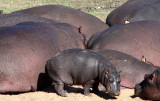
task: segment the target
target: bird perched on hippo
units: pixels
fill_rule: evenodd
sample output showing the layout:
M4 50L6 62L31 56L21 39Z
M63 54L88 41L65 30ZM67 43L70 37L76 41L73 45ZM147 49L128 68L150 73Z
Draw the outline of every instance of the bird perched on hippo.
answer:
M160 33L159 35L160 22L154 21L136 21L138 22L134 22L127 24L116 25L111 27L108 29L103 31L97 35L94 35L94 37L91 37L88 42L87 44L87 48L89 49L96 50L100 50L107 49L116 50L130 55L134 57L139 60L143 57L147 62L157 66L160 66L160 44L159 46L160 40Z
M110 13L107 17L106 20L106 24L109 24L107 25L112 26L118 24L126 24L137 21L148 20L160 21L160 1L158 0L128 0L128 1L119 7L115 9L111 12Z
M151 64L146 63L142 61L140 61L135 58L134 57L124 53L118 51L112 50L100 50L96 52L100 53L103 56L112 64L116 67L117 71L122 71L120 72L121 80L120 86L122 87L134 89L132 88L135 88L135 85L143 80L144 76L144 74L148 74L153 72L155 70L160 68L160 67L155 66ZM99 86L99 89L103 91L106 90L101 86Z

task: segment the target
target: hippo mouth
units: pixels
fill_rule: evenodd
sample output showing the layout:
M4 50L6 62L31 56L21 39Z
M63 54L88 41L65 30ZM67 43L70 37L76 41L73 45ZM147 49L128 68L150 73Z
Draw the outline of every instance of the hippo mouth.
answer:
M134 96L138 96L137 97L141 95L142 89L142 87L138 84L136 84L134 91Z
M109 86L106 92L108 92L109 95L113 97L115 96L119 96L120 94L120 92L119 91L115 91L111 90L111 86L110 88Z
M119 96L120 94L120 92L116 91L118 92L108 92L109 95L113 97L115 96Z

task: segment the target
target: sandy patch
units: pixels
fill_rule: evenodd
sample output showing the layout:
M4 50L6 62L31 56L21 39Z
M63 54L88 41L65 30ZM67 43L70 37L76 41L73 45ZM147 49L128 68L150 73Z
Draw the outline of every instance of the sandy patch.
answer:
M67 96L69 97L62 97L56 94L54 90L50 87L46 89L45 90L45 91L30 92L26 93L19 94L13 95L0 95L0 100L3 101L107 101L105 100L109 101L144 101L144 100L142 100L142 99L138 97L134 98L132 97L134 93L134 90L132 89L121 89L121 94L115 98L113 98L109 96L105 93L103 92L99 92L99 94L97 95L93 93L92 92L90 97L89 95L89 97L82 94L83 90L80 86L76 86L72 87L68 87L66 88L68 92ZM150 100L146 100L145 101L149 101Z

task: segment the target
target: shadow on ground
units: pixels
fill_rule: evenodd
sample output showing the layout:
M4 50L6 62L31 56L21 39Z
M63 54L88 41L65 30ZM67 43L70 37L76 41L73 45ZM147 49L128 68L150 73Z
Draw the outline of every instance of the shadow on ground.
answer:
M83 94L83 90L84 89L71 86L67 86L66 84L65 89L68 93L68 94L71 93L79 93ZM105 99L117 99L114 97L112 97L106 93L101 91L99 91L98 94L95 94L98 96ZM49 86L42 91L46 92L51 93L56 93L55 88L54 90L54 85L50 86ZM92 93L93 93L91 89L90 91Z

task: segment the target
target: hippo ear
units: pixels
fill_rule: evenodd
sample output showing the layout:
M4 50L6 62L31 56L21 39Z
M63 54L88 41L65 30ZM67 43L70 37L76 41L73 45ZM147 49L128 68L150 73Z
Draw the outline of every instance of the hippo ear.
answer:
M120 70L119 73L120 75L122 72L122 70Z
M154 72L151 77L151 79L153 82L156 78L156 74Z
M109 74L109 70L106 70L105 73L108 74Z

